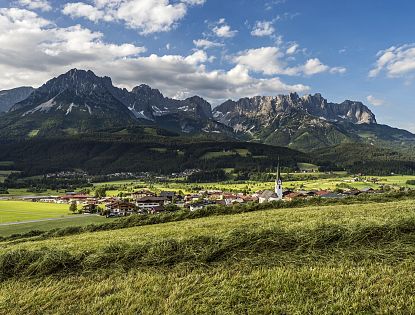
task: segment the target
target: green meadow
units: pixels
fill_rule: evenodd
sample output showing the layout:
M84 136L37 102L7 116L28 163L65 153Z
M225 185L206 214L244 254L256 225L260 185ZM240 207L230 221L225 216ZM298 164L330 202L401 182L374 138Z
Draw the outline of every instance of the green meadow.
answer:
M69 206L65 204L57 204L41 203L25 201L0 201L0 224L11 222L38 220L48 218L56 218L63 217L69 215ZM2 228L0 226L0 231Z
M353 177L347 175L344 173L340 172L330 176L323 173L294 173L288 174L299 180L284 181L284 188L300 190L318 190L323 189L334 190L338 188L346 188L348 187L358 189L368 188L379 189L383 186L388 186L392 189L399 189L402 187L415 188L415 185L408 185L406 181L415 179L415 176L399 175L392 176L376 177L378 180L375 184L368 179L372 178L367 176L368 182L353 182ZM106 192L110 196L116 196L121 192L132 191L137 187L143 187L157 191L161 191L165 190L188 193L194 192L195 188L200 189L208 189L228 191L247 191L251 193L266 189L273 190L275 185L274 181L268 182L249 181L237 182L229 181L225 182L209 183L191 183L179 182L151 183L151 184L140 181L125 180L119 181L94 184L96 187L105 186L116 186L117 190L110 190ZM226 171L232 171L227 169Z
M415 299L413 293L415 278L415 205L413 199L397 202L326 206L270 210L223 216L219 216L162 224L44 239L34 237L17 241L2 241L0 253L0 313L11 314L267 314L409 314L415 313Z

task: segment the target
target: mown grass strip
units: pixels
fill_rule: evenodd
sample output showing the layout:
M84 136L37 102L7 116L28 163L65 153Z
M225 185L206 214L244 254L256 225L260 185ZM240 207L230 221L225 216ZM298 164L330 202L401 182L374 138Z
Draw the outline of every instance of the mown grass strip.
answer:
M19 249L3 253L0 257L0 281L11 278L25 276L43 276L66 272L74 273L114 268L130 269L136 267L151 267L172 266L183 263L188 263L192 265L201 265L210 264L226 260L232 257L250 257L266 253L290 253L304 255L308 254L313 255L317 253L330 253L334 250L351 251L364 247L370 248L397 242L404 244L412 244L415 238L415 217L391 223L366 227L360 227L346 228L340 225L321 225L314 229L300 229L296 231L289 231L277 226L273 228L255 232L244 229L233 230L223 237L205 236L195 236L179 240L172 238L142 244L114 243L96 250L73 254L68 251L45 247L38 250ZM411 255L415 254L415 247L412 252L407 254Z

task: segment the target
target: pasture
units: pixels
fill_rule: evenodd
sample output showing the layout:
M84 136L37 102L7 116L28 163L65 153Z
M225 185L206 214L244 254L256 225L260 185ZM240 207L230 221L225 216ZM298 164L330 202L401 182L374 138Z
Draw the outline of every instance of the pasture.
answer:
M392 189L399 189L402 187L415 188L415 185L409 185L405 182L409 180L414 180L415 176L399 176L401 175L378 177L376 182L370 181L371 177L364 177L368 181L353 181L353 177L341 172L330 175L322 173L291 173L295 180L288 181L284 181L284 177L288 174L281 174L284 182L284 188L298 190L322 190L326 189L331 190L346 188L362 189L367 188L380 189L384 186L388 186ZM236 182L230 181L211 183L189 183L177 181L171 181L159 183L148 183L138 180L123 180L125 181L108 182L95 184L96 187L106 186L116 186L118 189L106 191L108 196L116 196L121 192L132 191L138 187L145 188L158 192L161 191L181 191L186 194L202 189L218 190L239 192L244 191L251 193L263 190L273 190L275 185L274 181L267 182L251 181ZM225 169L229 172L231 170Z
M11 222L38 220L49 218L56 218L63 217L69 215L69 205L65 204L57 204L41 203L25 201L10 201L0 201L0 224ZM2 228L0 225L0 231Z
M14 234L23 234L32 231L51 231L49 230L77 226L85 226L90 224L94 224L107 223L109 219L102 216L92 215L73 215L56 218L49 220L41 219L37 222L23 223L7 225L0 226L0 237L7 237Z

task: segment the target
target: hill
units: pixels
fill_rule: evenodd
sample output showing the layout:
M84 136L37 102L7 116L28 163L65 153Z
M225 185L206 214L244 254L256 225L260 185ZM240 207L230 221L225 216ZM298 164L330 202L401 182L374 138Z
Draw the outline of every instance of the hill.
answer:
M298 169L297 163L316 163L320 165L318 160L310 155L287 148L277 147L254 143L230 141L225 139L206 137L201 138L177 136L170 134L164 135L165 131L160 130L158 135L156 129L139 127L134 129L130 135L125 128L111 133L90 133L69 137L45 138L36 138L29 140L0 142L0 161L13 161L15 169L22 171L28 175L35 175L68 170L81 169L92 174L106 174L118 172L154 172L160 174L167 174L183 171L187 169L197 169L208 170L220 168L247 168L257 170L263 170L276 167L279 157L286 168L294 170ZM333 164L329 163L327 167Z
M129 314L133 313L154 314L195 314L218 313L224 314L307 313L331 314L336 313L389 313L398 311L404 315L415 312L415 304L412 298L413 269L415 248L413 244L415 218L411 200L387 203L327 206L263 211L235 215L221 216L118 230L89 233L43 240L35 238L18 242L2 242L0 252L0 309L3 313L16 314L22 310L26 313L51 313L55 314L82 313Z
M319 157L323 164L334 161L337 166L346 170L350 173L355 174L388 175L392 173L399 174L415 174L415 147L408 146L403 148L399 148L393 149L371 145L357 143L347 143L336 146L313 151L313 154Z

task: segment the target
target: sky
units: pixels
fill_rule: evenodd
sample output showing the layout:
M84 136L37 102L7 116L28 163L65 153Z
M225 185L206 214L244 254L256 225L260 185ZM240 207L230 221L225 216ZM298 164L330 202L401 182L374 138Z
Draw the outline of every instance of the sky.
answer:
M320 93L331 102L350 100L362 101L376 114L378 122L415 132L415 24L413 20L415 1L411 0L212 0L75 0L71 1L51 0L0 0L0 90L26 85L37 87L48 80L73 68L93 70L98 76L110 76L116 86L130 88L143 83L159 89L166 96L182 99L194 95L203 96L215 106L226 100L259 95L275 95L296 92L301 95Z

